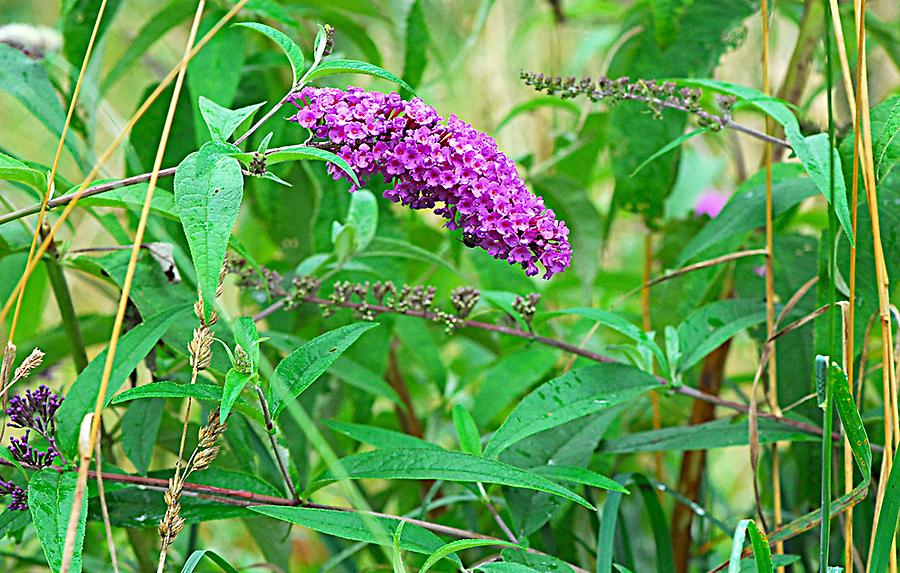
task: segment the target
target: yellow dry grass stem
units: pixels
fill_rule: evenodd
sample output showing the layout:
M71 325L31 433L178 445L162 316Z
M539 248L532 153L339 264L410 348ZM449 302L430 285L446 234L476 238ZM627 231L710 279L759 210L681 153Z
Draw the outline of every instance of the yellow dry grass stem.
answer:
M869 562L874 548L874 534L878 524L878 516L884 499L887 477L891 470L892 460L895 449L894 437L900 433L895 392L895 376L889 293L889 282L880 230L876 183L874 173L865 44L865 22L866 0L854 0L854 13L857 36L858 63L856 89L856 112L854 120L854 186L858 175L857 158L862 164L862 175L871 222L880 318L882 330L882 382L885 449L876 499L875 516L869 550ZM898 572L895 542L891 552L889 566L891 573Z
M648 228L645 235L644 246L644 259L641 295L642 327L645 332L649 332L652 328L652 323L650 307L650 284L653 258L653 239L652 234ZM661 415L659 395L656 391L650 393L652 413L652 430L661 430ZM663 451L654 452L655 476L657 480L663 481Z
M765 228L766 239L765 284L767 335L770 339L774 333L775 319L774 259L773 236L772 164L773 151L771 143L765 142L764 147L765 179L766 183ZM762 0L762 63L763 91L766 96L772 95L769 74L769 45L770 37L768 0ZM772 447L772 485L774 528L780 527L783 520L780 481L780 464L777 442ZM776 414L780 414L780 407L778 403L778 392L775 343L773 341L767 366L768 382L768 401L770 410ZM775 554L784 554L784 542L777 542L775 548ZM770 117L766 116L765 134L771 134L772 128Z
M193 56L218 29L243 7L247 0L240 0L192 50L206 0L199 0L186 47L184 56L167 78L175 74L175 83L173 92L145 197L122 288L117 312L109 344L90 430L89 443L86 451L93 452L98 437L102 410L105 403L106 392L111 374L138 257L150 210L151 203L175 111L188 63ZM78 478L74 500L69 517L60 573L68 573L74 551L78 517L81 511L91 455L82 458L78 472ZM79 189L79 193L83 192L97 168L96 166L87 180ZM149 105L145 102L138 112L143 113ZM126 132L134 123L134 117L126 127ZM69 212L72 201L64 213ZM158 96L159 87L154 93Z

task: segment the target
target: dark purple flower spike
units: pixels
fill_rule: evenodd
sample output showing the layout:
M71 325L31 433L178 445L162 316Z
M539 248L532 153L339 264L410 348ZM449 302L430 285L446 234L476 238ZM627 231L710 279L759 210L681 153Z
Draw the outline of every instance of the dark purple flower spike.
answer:
M311 130L314 137L337 146L335 152L350 164L361 180L378 172L395 186L383 193L386 198L414 209L430 209L447 220L446 228L461 229L467 242L483 248L493 257L521 265L529 276L537 274L542 265L545 279L566 269L572 260L566 224L556 219L553 211L545 207L542 199L528 191L518 174L514 162L499 151L495 140L452 115L445 122L437 112L418 98L405 102L397 93L386 94L350 87L345 90L307 87L290 97L299 112L289 119ZM334 178L347 177L339 169L329 166Z

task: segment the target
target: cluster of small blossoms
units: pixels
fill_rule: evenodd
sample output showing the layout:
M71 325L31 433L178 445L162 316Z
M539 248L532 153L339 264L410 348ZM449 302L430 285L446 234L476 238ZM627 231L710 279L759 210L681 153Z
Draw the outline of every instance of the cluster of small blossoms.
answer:
M7 508L12 511L23 511L28 510L29 507L27 501L27 491L11 481L0 480L0 495L7 495L11 497L7 505Z
M621 101L643 101L655 115L659 116L663 108L675 109L696 115L700 125L717 131L727 126L731 121L735 98L731 96L717 96L716 100L720 113L715 115L703 109L700 103L702 90L695 88L679 88L672 82L661 82L639 79L633 82L627 77L621 77L615 80L602 76L597 79L568 77L550 77L540 74L521 72L521 78L526 84L550 95L566 99L584 96L595 102L605 100L615 103Z
M45 467L50 466L55 458L59 455L55 440L55 432L56 428L55 415L64 399L54 393L45 385L41 385L36 391L26 390L25 396L17 395L11 398L6 412L9 417L8 427L26 429L25 433L21 438L11 437L8 449L16 460L37 467ZM29 444L29 437L32 430L44 437L48 444L47 449L42 451Z
M452 115L445 122L435 109L417 98L405 102L397 93L386 94L350 87L345 90L307 87L290 97L299 111L289 119L310 130L316 139L325 142L354 169L361 181L379 173L394 186L383 193L385 198L413 209L430 209L445 219L447 228L462 231L467 243L484 249L495 258L521 265L529 276L537 274L542 265L545 279L566 269L571 263L571 249L568 239L569 230L542 201L526 188L513 161L501 152L493 139ZM332 166L328 168L335 178L346 178L346 174Z

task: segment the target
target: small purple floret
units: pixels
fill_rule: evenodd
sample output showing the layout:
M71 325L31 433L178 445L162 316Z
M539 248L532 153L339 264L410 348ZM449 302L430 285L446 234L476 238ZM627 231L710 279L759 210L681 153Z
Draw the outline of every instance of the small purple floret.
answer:
M0 480L0 495L10 495L10 500L8 503L7 508L12 511L23 511L28 510L29 507L27 501L27 491L10 481Z
M335 152L350 164L361 180L379 173L395 185L383 193L385 198L413 209L429 209L447 220L445 226L452 230L458 229L492 256L522 266L529 276L537 274L542 265L545 279L565 270L571 263L571 249L568 239L569 229L544 204L543 199L528 191L518 173L514 162L502 153L493 139L452 115L445 122L437 112L418 98L405 102L397 93L386 94L349 86L346 90L307 87L290 97L299 112L289 119L311 130L315 137L338 146ZM329 170L336 179L347 176L330 164Z

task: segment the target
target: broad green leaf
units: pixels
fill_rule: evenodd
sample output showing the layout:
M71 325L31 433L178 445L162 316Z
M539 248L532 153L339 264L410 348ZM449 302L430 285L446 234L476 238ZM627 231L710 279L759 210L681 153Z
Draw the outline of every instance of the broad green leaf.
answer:
M545 377L555 364L558 354L555 349L539 346L530 346L522 350L507 354L501 358L485 373L474 400L473 416L477 424L485 427L522 394Z
M518 544L502 540L480 539L459 539L443 546L437 551L430 555L420 569L418 573L426 573L442 559L454 553L468 549L480 547L519 547Z
M575 502L589 508L593 506L576 494L544 478L507 464L459 452L433 450L418 448L404 449L380 450L353 455L340 459L341 471L337 474L329 470L310 483L307 493L311 493L339 479L339 475L354 479L440 480L467 483L482 482L547 492Z
M616 313L592 307L581 307L577 308L567 309L552 314L573 314L596 322L615 331L648 348L655 356L663 372L668 372L669 366L664 353L651 336L636 325Z
M29 512L21 511L16 511L5 509L0 515L0 540L9 535L21 530L32 523L32 517Z
M223 388L217 385L204 383L184 384L163 380L140 386L124 391L112 400L111 404L119 404L138 399L153 398L183 398L190 397L195 399L218 402L222 400Z
M262 102L234 110L222 106L200 95L199 100L199 109L212 137L213 141L226 142L241 123L254 114L266 102Z
M374 239L378 224L378 206L374 193L365 189L356 191L352 194L347 219L347 223L352 225L354 229L355 245L357 251L365 249Z
M0 153L0 180L7 180L22 183L34 189L42 194L46 192L47 188L47 175L41 171L33 168L5 154Z
M765 171L760 171L742 183L718 216L708 222L681 251L675 264L680 267L693 260L713 246L765 225ZM777 218L804 200L815 195L817 190L812 180L803 175L802 167L793 163L779 163L773 166L772 177L773 217Z
M630 400L651 389L661 387L660 383L651 375L624 364L606 363L575 370L540 386L522 400L492 437L485 450L485 456L494 457L513 444L540 431L555 427L572 420L598 412L622 402Z
M628 491L613 479L583 468L579 467L555 465L544 465L535 467L528 469L532 472L552 480L565 482L576 483L611 491L618 491L624 493L628 493Z
M181 0L172 0L151 16L140 30L128 43L125 51L112 68L103 79L101 86L101 93L104 93L114 84L159 40L165 36L167 32L185 20L195 12L196 6Z
M461 404L457 404L453 407L452 414L460 449L465 452L477 456L482 456L482 451L480 435L476 424L472 416L466 408Z
M147 183L138 183L133 185L116 189L100 194L80 199L78 205L82 207L111 207L123 209L130 209L139 213L143 206L146 197ZM175 207L173 194L168 190L157 188L151 201L150 210L151 214L157 215L178 221L178 214ZM96 180L94 184L101 184L112 180ZM78 186L69 190L69 194L77 192Z
M7 92L16 99L33 115L58 139L64 126L66 114L41 62L33 60L19 50L0 42L0 91ZM66 147L79 164L83 164L81 147L72 130L69 130L66 137Z
M124 382L173 324L188 317L190 306L176 306L152 316L123 335L119 341L106 393L106 404L108 404ZM106 349L92 360L73 383L56 415L58 445L69 460L76 459L78 437L83 417L94 410L100 388L101 379L107 354Z
M650 431L626 434L604 442L601 446L602 453L625 453L659 451L683 451L708 450L749 444L749 428L745 419L721 419L701 424L666 428ZM761 418L758 422L760 443L818 441L818 437L766 418Z
M413 0L408 9L405 20L405 43L403 79L409 85L414 88L418 86L424 74L427 64L427 49L431 43L422 0Z
M539 96L513 106L497 124L494 131L497 132L521 114L545 107L552 107L567 111L576 116L580 112L581 108L576 104L570 100L564 100L557 97L556 96Z
M221 568L226 573L239 573L237 569L230 565L227 561L212 550L195 550L185 562L182 573L194 573L194 572L204 557L211 561Z
M421 448L443 450L439 446L405 433L374 426L344 422L336 420L324 420L324 424L335 431L357 441L368 444L380 450L402 448Z
M768 541L764 533L760 531L753 520L746 519L739 522L734 534L730 559L727 573L741 573L741 558L745 538L749 532L757 573L772 573L774 569L771 552Z
M71 509L75 499L77 476L75 472L61 472L54 468L45 468L34 474L29 482L28 489L28 503L35 527L50 568L55 573L60 571L64 545ZM84 540L88 500L84 498L76 532L74 550L69 571L79 573L82 569L82 552Z
M338 74L359 74L368 75L381 78L394 83L414 94L413 88L402 79L378 66L356 60L338 59L323 62L307 75L307 81L311 82L316 79Z
M19 470L26 479L28 478L28 474L18 459L16 459L8 448L0 448L0 457L7 461L11 465Z
M265 35L279 46L288 58L292 71L293 84L296 85L304 68L304 57L302 51L290 37L278 30L264 24L252 22L241 22L233 25L251 29Z
M259 377L255 374L246 374L233 368L227 372L224 386L222 392L220 411L220 420L226 420L235 402L239 397L244 388L248 383L255 382Z
M389 546L393 543L391 535L398 527L401 521L384 517L366 516L353 512L295 507L271 506L251 506L251 510L261 514L343 539ZM403 528L399 543L402 550L429 555L444 546L442 540L429 531L407 522ZM384 535L377 535L372 530L373 526L381 528Z
M551 571L555 573L573 573L572 568L566 563L550 555L533 553L518 549L507 548L501 552L504 562L524 565L542 573L546 573Z
M694 0L674 10L665 10L665 14L677 14L677 18L667 19L668 27L657 28L660 11L643 6L632 11L622 23L622 40L610 62L607 74L613 78L625 76L647 80L669 77L704 77L712 75L722 55L733 46L746 18L759 10L758 4L750 0L723 3L718 0ZM664 214L665 202L675 183L679 168L680 150L665 155L647 164L636 176L632 176L638 166L685 132L687 114L676 110L663 110L659 116L649 111L644 102L621 102L610 108L611 133L608 142L615 183L613 208L641 214L652 228L656 226ZM709 41L698 42L701 37Z
M656 42L662 48L666 47L676 40L679 32L681 19L685 11L691 4L693 0L652 0L650 3L650 10L652 11Z
M281 361L276 368L270 384L268 403L274 419L280 414L291 400L295 399L324 373L327 368L365 332L379 324L376 323L359 323L342 327L323 334L305 344Z
M685 372L726 341L742 331L764 322L767 316L764 303L747 300L732 299L716 301L700 308L689 315L678 327L678 336L680 347L684 353L677 367L680 372Z
M299 144L279 148L271 150L266 156L266 162L267 166L290 161L307 160L313 160L329 162L343 171L353 182L356 186L360 185L356 175L351 166L341 157L329 151ZM254 158L252 153L236 152L229 155L246 164Z
M146 399L132 402L123 416L121 423L122 446L126 455L140 474L146 474L149 469L161 422L164 409L164 403L162 399Z
M783 127L785 136L793 151L816 186L832 207L848 239L852 242L852 233L846 186L842 172L839 154L829 143L827 134L821 133L809 136L803 136L798 121L787 105L754 89L721 81L706 79L690 79L681 83L698 86L729 94L769 115ZM833 167L833 198L831 183L832 179L831 166ZM829 159L834 160L830 165Z
M207 320L215 306L216 292L229 238L238 216L243 195L243 178L239 162L225 155L228 146L211 142L203 145L199 152L192 153L178 166L175 177L175 201L189 246L197 276L198 286L204 302L204 313Z

